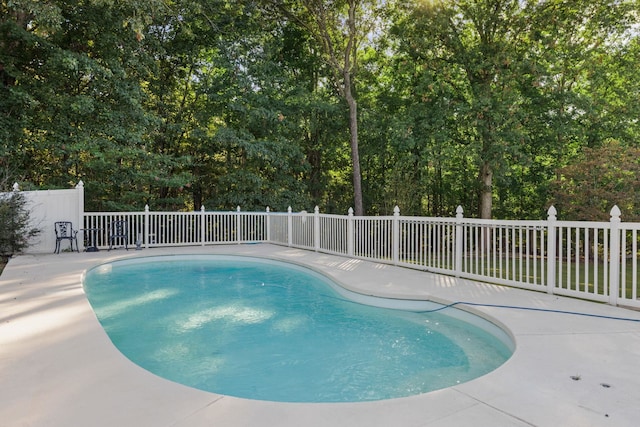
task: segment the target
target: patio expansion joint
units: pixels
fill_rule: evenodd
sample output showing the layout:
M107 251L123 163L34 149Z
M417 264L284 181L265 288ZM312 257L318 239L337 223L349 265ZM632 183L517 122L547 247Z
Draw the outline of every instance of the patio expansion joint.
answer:
M591 335L595 336L606 335L608 336L613 335L618 335L637 334L639 330L628 329L630 330L608 331L585 331L563 332L524 332L515 334L518 337L537 337L560 336L577 336L584 335L586 336Z
M532 423L528 421L523 418L506 411L496 406L490 404L483 400L481 400L470 394L464 392L460 390L456 387L453 387L454 390L464 396L476 402L478 406L484 406L505 416L512 419L531 427L537 427L537 425Z
M184 425L183 423L187 421L191 418L210 407L223 400L227 396L221 395L216 395L212 400L196 409L189 414L184 416L167 426L168 427L172 427Z

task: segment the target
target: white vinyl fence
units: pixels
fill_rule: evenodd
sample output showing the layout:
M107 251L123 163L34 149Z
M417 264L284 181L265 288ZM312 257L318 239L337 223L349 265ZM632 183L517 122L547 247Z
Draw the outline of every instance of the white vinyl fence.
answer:
M54 223L58 221L71 221L75 229L79 228L84 210L84 187L81 180L74 189L22 191L26 201L26 207L30 214L30 227L40 230L39 234L30 241L28 251L32 253L40 253L53 252L55 245ZM21 191L17 182L13 187L13 191ZM63 249L67 247L63 243Z
M356 217L351 209L347 215L321 214L316 206L314 212L269 212L242 212L239 207L233 212L208 212L203 208L196 212L152 212L147 206L143 212L84 212L75 205L68 212L80 212L79 228L84 230L84 243L92 239L99 249L108 249L111 224L117 220L126 220L129 247L148 247L256 243L264 242L395 265L499 284L592 300L617 305L640 307L638 276L638 251L640 223L622 223L618 207L611 209L611 220L607 222L557 221L555 208L549 208L547 220L521 221L466 219L460 206L454 218L404 217L397 206L392 216ZM84 199L81 182L75 190L79 201ZM53 251L54 243L49 243L49 250Z

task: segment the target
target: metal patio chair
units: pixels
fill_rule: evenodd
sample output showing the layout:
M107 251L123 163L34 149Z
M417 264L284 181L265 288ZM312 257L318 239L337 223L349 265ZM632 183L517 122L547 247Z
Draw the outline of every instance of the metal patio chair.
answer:
M69 240L70 244L71 251L73 251L73 244L75 240L76 251L79 252L77 237L78 230L74 230L72 222L66 221L59 221L54 223L54 228L56 236L56 244L54 253L60 253L61 240Z
M120 239L120 240L124 245L125 249L128 250L128 224L126 220L117 220L110 223L109 244L109 250L111 250L115 243L116 239Z

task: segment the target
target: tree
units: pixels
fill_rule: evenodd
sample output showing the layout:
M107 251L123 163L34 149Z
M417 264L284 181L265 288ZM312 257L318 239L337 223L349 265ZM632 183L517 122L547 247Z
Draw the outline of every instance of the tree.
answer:
M467 108L464 86L456 68L436 63L425 64L424 60L403 44L411 40L401 35L403 30L397 27L386 37L380 37L376 50L372 49L361 67L361 83L364 88L361 100L366 107L362 122L368 144L364 149L366 188L374 190L371 204L380 206L382 212L391 213L395 205L401 206L402 213L433 216L454 215L457 206L462 204L467 212L472 212L478 203L474 197L475 179L469 172L474 164L473 152L466 147L470 144L467 122L463 117ZM405 16L400 12L394 21L399 24Z
M299 126L290 110L288 96L296 96L306 82L297 81L287 76L288 69L281 59L284 40L281 36L283 30L279 22L263 19L262 11L253 3L228 6L228 15L217 17L215 36L211 34L209 43L194 40L190 45L199 44L200 53L190 58L194 63L192 96L200 101L193 109L193 120L180 145L191 156L194 179L193 191L207 207L217 209L234 208L239 205L244 209L263 209L268 206L275 210L285 210L289 205L308 207L309 199L303 176L307 169L299 133L291 133L290 128ZM214 21L210 13L209 24Z
M83 2L18 0L0 3L0 169L11 169L16 179L38 187L67 187L81 179L87 184L87 208L101 210L140 209L147 203L154 209L233 209L237 205L250 209L322 206L325 211L342 212L355 205L356 213L390 213L396 204L407 214L451 215L461 203L467 215L538 218L545 208L557 170L579 160L583 147L597 148L612 138L629 148L637 145L640 84L636 5L631 1L585 1L455 0L451 1L295 0L232 2L228 0L88 0Z
M28 246L29 240L39 234L40 230L30 224L30 217L29 212L26 206L26 201L23 194L17 191L7 192L0 193L0 259L4 259L20 252ZM6 179L0 184L0 190L6 191Z
M460 143L472 149L476 156L479 200L479 214L481 218L491 218L494 188L494 174L503 167L505 151L518 148L510 141L520 141L523 137L520 128L522 99L517 90L517 79L522 69L518 62L519 50L525 41L522 29L521 2L514 0L489 1L481 0L464 0L453 2L437 1L428 3L413 10L400 29L400 34L409 38L405 48L414 57L419 59L427 68L432 69L438 86L447 85L456 88L458 98L463 100L452 105L458 119L469 124L461 133Z
M2 161L24 174L20 178L39 186L58 187L83 179L87 184L87 208L92 209L112 210L128 206L143 207L152 180L172 162L171 158L146 151L144 138L154 121L154 116L144 109L144 95L141 89L153 56L144 40L144 28L150 22L146 19L165 5L161 2L88 1L83 3L59 1L31 2L33 1L2 2L0 22L0 43L11 48L2 50L0 58L6 84L0 88L6 97L7 114L19 129L2 141Z
M321 0L301 0L297 2L278 2L280 12L307 30L321 48L322 56L328 70L328 81L348 106L352 177L355 215L364 215L358 129L358 106L357 97L354 91L358 66L358 54L360 49L375 33L374 29L377 5L377 1L353 0L341 0L328 2Z
M626 221L639 221L640 214L640 148L624 146L619 141L609 140L599 148L585 148L579 160L559 170L559 176L554 185L552 202L561 214L569 220L596 221L605 221L609 219L609 212L615 204L621 209Z
M595 64L616 45L615 40L626 32L633 17L630 12L631 2L580 1L574 2L555 1L535 2L512 0L458 0L421 3L417 6L412 2L406 5L408 12L397 21L395 32L399 39L400 51L425 70L419 73L432 80L428 91L424 91L425 108L441 108L438 89L448 86L454 89L445 104L440 123L450 129L448 138L464 146L474 157L478 179L479 213L480 218L491 218L495 197L502 197L503 205L514 202L514 197L532 197L519 190L528 187L520 181L530 176L534 184L544 188L544 173L553 173L554 166L560 165L588 141L584 118L591 116L595 106L606 109L607 101L596 99L586 90L594 81ZM430 111L427 115L435 117L439 114ZM538 194L536 200L544 200Z

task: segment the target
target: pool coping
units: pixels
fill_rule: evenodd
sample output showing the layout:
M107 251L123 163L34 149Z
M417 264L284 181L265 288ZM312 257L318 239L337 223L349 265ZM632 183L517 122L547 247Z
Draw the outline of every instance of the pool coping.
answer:
M589 316L625 317L640 320L640 312L580 300L494 285L366 261L265 244L164 248L107 252L22 255L11 259L0 279L0 425L17 426L248 426L457 426L632 426L640 415L640 377L640 323ZM165 380L147 372L121 355L102 330L82 290L81 273L96 265L122 258L174 254L217 254L254 256L292 262L322 272L354 292L392 298L434 299L438 302L466 302L585 313L590 316L494 307L468 307L473 313L480 313L507 327L517 343L515 353L502 367L470 382L416 396L372 402L311 404L256 401L203 392Z

